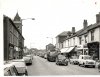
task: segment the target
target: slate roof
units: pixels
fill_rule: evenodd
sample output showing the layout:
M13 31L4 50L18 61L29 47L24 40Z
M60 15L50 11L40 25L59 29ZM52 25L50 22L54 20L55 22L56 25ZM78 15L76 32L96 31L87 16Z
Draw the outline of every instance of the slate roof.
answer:
M63 36L68 36L68 33L72 33L69 31L63 31L63 32L56 36L56 37Z
M88 31L95 28L100 27L100 23L94 23L96 24L91 24L89 28L88 27Z
M100 27L100 23L96 23L88 26L87 27L85 30L84 28L76 32L75 33L75 34L70 35L72 36L66 37L66 40L76 36L80 36L87 33L88 31L94 29L98 27ZM68 31L65 31L60 34L57 36L68 36Z

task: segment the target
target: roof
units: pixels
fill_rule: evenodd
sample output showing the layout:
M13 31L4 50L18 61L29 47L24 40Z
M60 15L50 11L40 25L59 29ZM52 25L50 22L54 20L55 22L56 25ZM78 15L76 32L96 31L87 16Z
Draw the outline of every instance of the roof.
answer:
M100 27L100 23L94 23L96 24L92 24L88 26L87 27L86 29L82 29L78 31L73 35L72 35L66 39L68 39L76 36L80 36L87 33L88 31L98 27Z
M77 36L84 30L82 29L78 31L74 34L69 37L65 38L67 39Z
M86 29L82 29L77 35L78 36L82 35L86 33L87 33L89 25Z
M57 37L62 36L66 36L70 33L72 32L69 31L64 31L58 35L57 36Z
M17 11L15 18L14 16L14 21L21 21L21 19Z
M88 29L88 31L95 28L100 27L100 23L94 23L96 24L91 24Z
M11 23L17 31L22 37L24 40L24 37L23 36L15 25L11 18L7 17L9 16L4 15L4 19L6 19L7 18Z

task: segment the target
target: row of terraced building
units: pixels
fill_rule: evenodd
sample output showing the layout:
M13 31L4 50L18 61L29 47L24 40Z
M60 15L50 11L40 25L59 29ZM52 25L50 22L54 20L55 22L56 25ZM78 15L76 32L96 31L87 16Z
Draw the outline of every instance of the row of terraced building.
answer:
M75 27L72 27L72 31L65 31L60 34L56 36L56 48L59 48L61 52L70 57L76 55L76 56L83 55L89 55L93 57L93 59L99 59L100 61L100 13L98 14L96 14L96 23L89 25L88 24L87 20L84 20L83 23L83 28L81 30L75 31Z

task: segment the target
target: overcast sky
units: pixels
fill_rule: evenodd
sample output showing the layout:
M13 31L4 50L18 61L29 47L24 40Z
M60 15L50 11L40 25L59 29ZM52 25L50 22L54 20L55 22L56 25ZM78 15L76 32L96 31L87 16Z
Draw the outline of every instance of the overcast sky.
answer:
M19 14L22 19L26 19L28 20L23 20L23 35L25 39L25 46L27 46L29 48L33 47L41 49L45 48L46 44L51 43L52 43L52 39L51 38L53 38L53 44L55 44L55 37L60 33L64 31L71 31L72 27L75 27L76 29L76 31L82 28L83 28L83 20L87 18L88 24L92 24L96 22L96 18L95 15L100 12L100 0L1 0L1 5L0 3L2 10L3 14L4 14L13 19L17 12L17 10ZM35 18L35 20L30 20L26 18ZM50 38L46 38L46 37L50 37Z

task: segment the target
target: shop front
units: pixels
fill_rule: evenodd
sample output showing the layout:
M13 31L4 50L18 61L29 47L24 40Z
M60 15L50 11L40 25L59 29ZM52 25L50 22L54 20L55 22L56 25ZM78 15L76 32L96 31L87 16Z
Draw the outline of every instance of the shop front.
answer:
M76 54L75 51L75 46L71 46L73 47L69 47L63 48L60 50L61 52L62 53L67 57L69 58L74 55Z
M91 42L87 44L88 46L89 51L89 55L93 57L94 60L97 60L95 59L100 60L100 47L99 49L100 45L100 42Z
M10 43L9 44L9 53L8 54L9 58L8 56L9 59L7 60L12 60L14 57L14 45Z
M77 52L77 56L82 55L88 55L88 49L87 45L78 45L77 47L76 45L75 51Z

